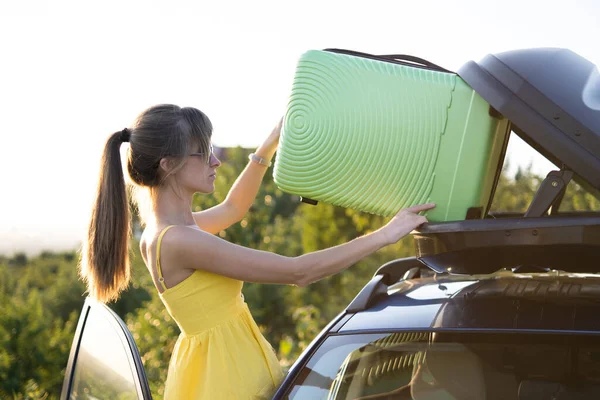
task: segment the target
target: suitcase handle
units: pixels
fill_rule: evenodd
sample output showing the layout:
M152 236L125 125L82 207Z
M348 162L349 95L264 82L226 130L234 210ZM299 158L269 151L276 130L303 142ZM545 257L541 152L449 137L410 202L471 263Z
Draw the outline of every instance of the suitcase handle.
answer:
M417 57L403 54L381 55L374 55L351 50L332 48L326 48L324 51L355 56L389 62L392 62L404 65L424 68L454 74L454 72L448 70L424 59Z
M404 61L408 61L412 63L420 64L422 66L426 66L444 72L453 73L453 72L424 59L414 56L402 54L395 54L391 55L378 55L377 57L393 60Z

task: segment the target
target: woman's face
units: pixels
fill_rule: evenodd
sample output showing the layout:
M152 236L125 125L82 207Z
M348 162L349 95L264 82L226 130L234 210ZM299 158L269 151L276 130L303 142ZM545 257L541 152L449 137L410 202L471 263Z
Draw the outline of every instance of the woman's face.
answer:
M182 169L177 172L177 183L186 191L193 193L199 192L202 193L211 193L215 190L216 170L221 164L220 160L214 155L212 143L209 148L210 154L207 164L207 158L205 153L196 152L189 155Z

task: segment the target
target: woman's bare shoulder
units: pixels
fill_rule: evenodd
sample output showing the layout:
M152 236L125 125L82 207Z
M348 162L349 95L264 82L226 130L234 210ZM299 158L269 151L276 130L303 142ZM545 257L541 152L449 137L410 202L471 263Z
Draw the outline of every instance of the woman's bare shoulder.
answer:
M163 232L167 227L171 228L169 234L164 236L162 240L163 245L171 246L171 244L180 242L182 238L189 237L190 233L205 232L196 227L173 225L169 226L149 226L144 229L140 238L140 250L145 260L147 261L149 253L155 249L161 232Z

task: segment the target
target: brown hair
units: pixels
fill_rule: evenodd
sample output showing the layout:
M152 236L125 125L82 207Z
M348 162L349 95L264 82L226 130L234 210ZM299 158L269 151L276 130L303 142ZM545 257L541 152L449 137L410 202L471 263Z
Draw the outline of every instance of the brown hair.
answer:
M88 229L87 240L83 245L79 273L86 284L90 296L104 302L117 300L121 291L128 287L130 279L129 247L130 223L129 203L120 155L120 146L126 138L120 130L112 134L106 142L101 162L101 169L96 196ZM137 117L131 129L124 130L129 138L130 146L127 153L127 169L129 177L134 185L152 190L161 186L167 176L161 176L158 169L161 158L170 157L180 162L168 175L178 172L185 162L185 156L192 152L205 152L210 157L209 149L212 132L212 124L205 114L194 108L164 104L148 108Z

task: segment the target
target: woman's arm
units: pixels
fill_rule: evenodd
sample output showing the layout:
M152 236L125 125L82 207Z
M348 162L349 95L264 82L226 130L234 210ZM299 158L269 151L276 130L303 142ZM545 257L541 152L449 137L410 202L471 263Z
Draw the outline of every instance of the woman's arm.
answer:
M200 269L243 281L261 283L290 284L305 286L316 281L339 272L386 245L396 242L420 225L427 221L425 217L415 214L435 207L432 204L410 207L401 211L385 226L374 232L337 246L296 257L287 257L263 251L255 250L230 243L200 230L186 227L174 227L164 236L161 261L163 264L172 263L186 269Z
M241 220L254 202L261 183L268 167L249 160L246 167L233 184L225 200L218 205L209 209L193 213L196 224L203 230L210 233L216 233L224 229ZM270 162L278 146L282 120L281 119L269 136L255 152L256 155Z

